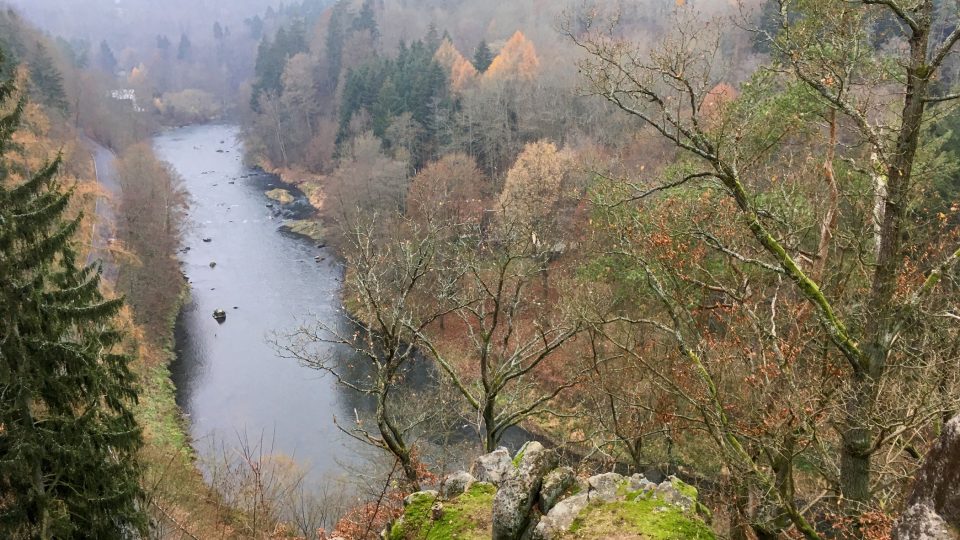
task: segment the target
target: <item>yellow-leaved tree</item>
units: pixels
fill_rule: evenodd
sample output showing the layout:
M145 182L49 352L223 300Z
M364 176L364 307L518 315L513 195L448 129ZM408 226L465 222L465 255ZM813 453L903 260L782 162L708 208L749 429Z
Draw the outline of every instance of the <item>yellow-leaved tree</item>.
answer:
M483 75L488 79L497 80L508 79L531 80L538 74L540 62L533 44L522 32L517 31L506 43Z
M552 230L552 211L560 197L564 176L571 170L573 161L568 152L560 150L551 142L542 140L527 144L508 173L499 200L499 208L503 224L509 227L520 229L543 238Z
M434 56L435 61L443 67L448 73L451 86L456 91L462 90L477 79L478 73L476 69L470 61L465 58L462 54L452 43L449 39L444 39Z

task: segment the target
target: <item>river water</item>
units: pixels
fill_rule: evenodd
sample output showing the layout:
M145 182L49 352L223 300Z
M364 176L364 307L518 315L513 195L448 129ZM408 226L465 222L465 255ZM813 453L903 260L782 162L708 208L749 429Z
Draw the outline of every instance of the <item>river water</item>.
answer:
M341 270L330 253L306 239L280 231L282 220L268 204L274 204L264 194L276 180L272 176L246 168L236 126L215 126L181 128L156 137L154 144L159 158L169 163L183 179L190 198L188 226L180 256L183 270L190 283L191 295L177 322L177 360L172 368L179 406L187 414L196 449L202 457L236 449L243 439L263 454L283 454L295 459L313 481L343 475L342 464L357 465L369 449L337 430L332 418L353 419L355 407L361 407L356 396L320 373L279 356L270 340L295 328L298 323L316 317L335 325L347 322L338 310ZM221 325L211 315L216 308L226 310L227 320ZM343 351L320 351L336 355ZM327 259L317 263L317 255Z
M317 320L348 335L356 329L339 308L342 270L332 253L303 237L283 231L284 217L305 217L313 212L300 192L292 191L299 199L281 210L264 192L280 185L275 177L244 166L238 127L225 125L206 125L173 130L154 138L155 153L181 176L190 197L187 228L179 260L192 292L178 318L176 328L176 359L171 369L179 406L187 415L194 446L201 458L217 459L233 455L245 444L257 454L290 456L306 473L307 486L319 486L369 469L378 455L367 445L341 432L334 423L335 417L349 427L358 416L371 428L372 403L317 371L280 356L274 344L301 324ZM436 467L464 467L477 447L477 434L463 422L454 419L443 428L426 433L417 441L425 459ZM405 405L417 414L433 407L448 408L424 398L437 394L432 372L418 361L405 379ZM348 349L323 345L313 352L339 360L350 378L366 377ZM502 444L514 451L533 436L516 426L505 433ZM221 325L212 316L216 309L225 310L227 318Z

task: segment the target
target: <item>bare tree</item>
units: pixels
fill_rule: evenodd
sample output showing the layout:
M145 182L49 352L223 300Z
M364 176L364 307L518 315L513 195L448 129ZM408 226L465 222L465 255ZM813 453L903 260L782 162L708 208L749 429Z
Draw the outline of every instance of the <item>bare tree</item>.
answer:
M427 326L412 329L476 414L478 429L486 451L494 450L507 429L532 416L549 413L551 402L563 392L581 382L579 374L568 375L548 386L537 382L538 372L581 332L583 326L578 318L564 313L541 285L547 250L526 228L507 225L483 235L477 226L472 234L464 234L461 249L457 250L454 275L458 278L450 290L449 305L458 320L457 332L462 331L462 339L452 339L449 334L437 333Z
M588 55L581 67L592 91L681 149L681 165L666 182L623 191L606 208L670 199L695 210L682 242L663 229L649 242L636 231L643 223L615 213L620 235L608 252L636 269L650 301L646 313L613 312L600 319L659 335L678 349L672 367L688 367L690 380L653 363L649 353L609 332L610 339L657 377L655 382L686 405L693 428L709 434L726 464L741 472L774 507L767 516L755 516L755 533L774 534L790 525L810 539L820 536L805 515L812 506L798 504L796 463L818 455L814 475L824 481L828 492L852 514L864 512L901 472L913 437L930 430L957 398L931 393L933 374L955 368L957 358L919 350L931 343L954 343L958 329L944 323L943 299L934 294L942 280L951 281L960 249L911 225L908 214L931 176L919 157L928 105L959 97L931 94L933 79L960 37L958 29L939 39L932 36L933 1L779 1L779 28L767 35L775 53L766 69L742 86L743 96L718 105L709 97L723 77L718 25L681 21L660 47L647 53L616 37L613 29L566 32ZM871 21L887 13L900 21L906 48L888 55L873 47L868 38ZM875 249L865 249L863 232L871 229L871 214L861 203L865 184L869 201L881 200ZM824 163L820 179L787 160L814 155ZM772 386L744 393L753 379ZM838 191L850 193L844 207L837 204ZM899 112L885 96L902 96ZM707 260L727 265L722 275ZM954 293L956 286L948 282L938 290ZM742 373L746 379L729 381L732 373ZM916 243L904 243L908 230ZM769 414L750 412L750 404Z
M436 302L431 310L413 309L424 305L423 295L445 296L451 284L437 238L447 233L436 227L422 229L417 225L399 221L383 227L374 220L359 223L346 234L348 241L344 257L349 268L344 288L344 298L351 324L345 327L334 327L322 322L301 327L284 343L278 345L283 354L336 377L338 383L374 401L376 430L367 429L358 415L354 427L340 429L360 440L389 452L400 462L407 481L414 490L419 489L421 473L414 449L409 442L409 433L433 413L424 409L412 418L400 416L401 387L409 370L416 359L421 331L446 313L448 308ZM338 345L337 351L355 354L355 359L338 358L336 352L318 350L317 344ZM354 361L362 364L363 374L352 373L348 364Z

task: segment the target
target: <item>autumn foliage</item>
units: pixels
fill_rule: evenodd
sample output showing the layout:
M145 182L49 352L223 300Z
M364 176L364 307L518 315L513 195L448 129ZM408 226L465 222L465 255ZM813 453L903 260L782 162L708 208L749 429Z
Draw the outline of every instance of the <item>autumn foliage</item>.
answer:
M521 32L517 31L506 43L485 73L485 78L494 80L513 79L528 81L533 80L539 72L540 66L540 61L533 43Z
M571 169L572 157L566 152L557 149L556 145L547 141L538 141L526 145L507 175L499 201L499 209L505 222L536 231L553 212L554 206L559 199L563 178Z
M425 167L412 181L407 196L407 214L416 219L439 216L460 223L466 221L479 222L484 208L483 201L488 182L472 158L462 152L447 155Z
M445 39L440 46L434 56L434 60L448 71L450 78L450 83L452 88L457 91L462 90L475 81L478 75L478 71L469 60L464 57L456 48L449 39Z

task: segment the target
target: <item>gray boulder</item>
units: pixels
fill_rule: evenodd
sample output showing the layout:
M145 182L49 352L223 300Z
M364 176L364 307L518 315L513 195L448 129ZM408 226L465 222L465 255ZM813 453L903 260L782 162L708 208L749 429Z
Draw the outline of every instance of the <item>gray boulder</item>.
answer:
M475 482L475 478L469 473L464 471L460 471L446 477L441 487L440 493L444 499L451 499L463 493Z
M912 495L909 500L907 508L897 522L892 535L893 540L955 540L960 538L960 416L956 416L946 424L939 440L930 451L923 466L917 474Z
M694 490L694 488L683 483L672 475L655 487L655 494L663 500L681 508L685 511L689 511L696 503L696 492L686 493L677 486L682 486L686 489Z
M507 477L501 484L493 502L492 528L494 540L517 540L532 532L531 521L531 511L537 501L544 477L557 465L557 455L547 450L539 442L529 442L518 452L515 472Z
M653 491L657 488L657 484L649 480L644 476L638 473L628 478L627 491L632 492L642 491L645 495L648 492Z
M611 502L616 500L618 496L618 491L625 481L624 476L611 472L590 477L587 481L587 496L590 501L597 500L601 500L605 502Z
M567 490L576 483L576 477L574 471L571 467L561 467L550 472L544 477L539 495L539 508L542 513L547 513L552 509Z
M581 493L565 499L556 504L546 515L542 517L534 530L533 535L533 540L551 540L560 536L566 532L580 513L589 504L588 493Z
M497 486L509 475L513 474L514 468L511 458L506 448L501 447L490 453L478 457L473 464L472 471L473 475L477 481L489 482Z

